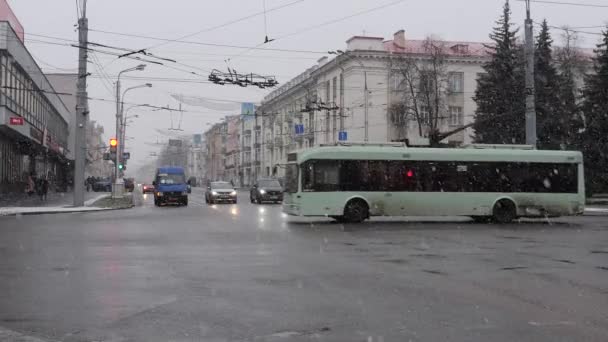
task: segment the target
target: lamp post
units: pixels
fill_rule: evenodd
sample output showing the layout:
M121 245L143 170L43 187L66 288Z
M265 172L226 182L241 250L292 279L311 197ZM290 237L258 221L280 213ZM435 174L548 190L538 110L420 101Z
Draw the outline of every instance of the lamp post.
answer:
M143 71L147 65L141 64L137 66L120 71L117 78L116 87L116 138L121 137L122 109L122 102L120 95L121 87L120 78L122 74L134 71ZM115 161L115 168L113 192L113 198L122 197L124 188L124 183L120 181L119 168L120 161L122 157L120 151L122 150L122 146L123 142L118 139L118 143L116 156Z
M121 135L122 141L124 141L126 126L126 122L127 116L124 112L124 100L127 93L128 92L135 89L148 88L152 87L152 83L147 83L128 88L123 92L121 100L121 118L123 118L123 122L121 122ZM125 150L125 143L119 145L120 158L123 158ZM148 106L147 103L143 105L135 105L128 108L127 112L135 107ZM124 167L123 170L119 170L119 176L122 177L124 172ZM125 163L123 160L123 166Z

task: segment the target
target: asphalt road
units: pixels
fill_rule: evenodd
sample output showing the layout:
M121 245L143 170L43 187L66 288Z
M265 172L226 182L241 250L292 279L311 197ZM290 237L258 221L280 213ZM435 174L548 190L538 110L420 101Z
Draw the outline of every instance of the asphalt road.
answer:
M243 192L238 205L205 205L200 189L195 189L188 207L154 207L149 194L144 206L130 210L98 213L10 217L0 217L0 340L102 341L558 341L607 341L608 329L608 216L587 216L515 224L504 226L468 223L466 219L377 219L357 225L343 225L324 220L284 218L278 205L251 205Z

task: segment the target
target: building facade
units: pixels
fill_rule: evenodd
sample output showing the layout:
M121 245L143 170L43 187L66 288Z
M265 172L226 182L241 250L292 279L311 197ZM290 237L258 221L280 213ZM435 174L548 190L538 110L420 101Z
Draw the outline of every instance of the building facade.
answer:
M225 147L227 127L227 123L223 122L213 125L210 129L205 132L206 150L206 163L205 161L206 168L205 177L206 181L211 181L224 180L225 172L224 164L225 166Z
M68 183L73 165L70 159L73 153L69 143L71 113L25 47L21 39L23 28L19 34L11 23L16 20L13 16L6 21L0 21L0 80L0 191L23 191L28 174L48 177L52 187L60 190L65 189ZM6 15L7 7L2 3L0 14Z
M241 187L248 187L253 183L255 166L253 165L254 143L254 135L253 135L255 123L254 117L250 115L242 115L240 120L240 142L239 146L240 152L239 177L239 182Z
M224 174L221 179L223 180L231 182L236 186L240 186L240 177L239 173L240 167L240 128L241 124L240 115L234 115L225 117L225 122L226 130L222 139L223 145L221 150L224 157Z
M202 134L195 134L193 137L190 148L188 152L187 169L187 173L190 177L194 177L197 181L197 185L201 185L204 180L205 176L204 172L205 170L206 154L206 145L205 141L202 137Z
M374 142L404 141L411 145L428 145L429 128L419 128L419 119L414 120L406 115L395 115L391 108L402 99L405 89L402 69L403 61L425 62L431 57L425 47L425 40L408 40L402 30L395 33L392 41L377 37L354 36L347 41L346 52L338 51L335 59L321 58L318 63L265 97L257 111L257 117L261 118L261 153L258 157L261 164L259 176L283 176L287 153L323 144L331 144L339 141ZM441 131L448 131L463 127L473 121L476 106L473 100L478 75L483 72L482 64L489 59L483 43L436 41L443 46L445 79L442 83L444 108L438 126ZM472 132L469 127L441 141L453 145L470 144ZM418 107L419 112L424 114L425 108Z

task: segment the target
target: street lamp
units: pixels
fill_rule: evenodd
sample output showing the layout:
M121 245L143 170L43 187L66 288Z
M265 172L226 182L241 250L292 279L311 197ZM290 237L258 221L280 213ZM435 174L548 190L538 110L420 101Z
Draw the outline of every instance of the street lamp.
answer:
M122 126L122 132L121 136L123 141L125 140L126 128L126 122L127 116L123 114L124 106L124 100L127 93L128 92L135 89L145 88L149 88L152 87L152 83L146 83L144 84L143 84L127 88L123 93L122 95L121 102L121 111L120 115L123 119ZM121 144L119 147L119 152L122 159L122 157L125 149L124 148L125 144ZM136 105L129 107L127 111L136 107L147 106L149 105L145 104L143 105Z
M120 96L121 88L120 77L121 79L122 74L134 71L143 71L147 65L141 64L134 67L123 70L119 73L117 77L116 88L116 137L121 137L122 109L122 101ZM120 171L118 165L119 167L120 162L122 150L123 143L119 138L118 142L118 146L115 161L115 175L113 191L113 198L121 197L123 192L123 188L124 184L119 181L119 175Z

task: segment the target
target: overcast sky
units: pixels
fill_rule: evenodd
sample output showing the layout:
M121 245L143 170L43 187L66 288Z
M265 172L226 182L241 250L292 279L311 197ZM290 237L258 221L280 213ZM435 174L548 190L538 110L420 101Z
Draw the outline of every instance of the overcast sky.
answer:
M297 33L262 46L269 48L314 51L344 49L346 40L351 36L365 34L390 39L396 30L405 29L407 38L422 39L431 33L445 39L467 41L486 41L495 20L500 16L504 0L407 0L399 2L392 0L265 0L268 37L275 38ZM242 102L259 102L269 91L251 87L221 86L205 83L166 82L159 78L206 80L209 70L216 68L226 70L226 59L231 58L229 65L238 71L275 75L281 84L314 64L323 54L251 50L180 43L176 42L149 50L158 56L177 60L181 65L167 63L171 68L151 64L142 72L133 72L130 76L158 78L151 80L123 79L123 89L148 82L154 83L152 88L132 90L125 100L132 103L177 107L179 103L169 96L174 93L193 96ZM264 0L180 0L168 1L146 0L89 0L88 15L90 29L171 39L177 38L263 11ZM78 19L75 0L8 0L26 30L27 46L43 69L48 72L77 71L77 49L64 45L54 45L42 42L70 43L33 35L44 35L76 40L75 24ZM133 170L159 148L147 144L168 139L157 131L172 127L169 113L135 108L129 113L140 115L127 129L127 149L133 153L129 170ZM552 26L587 27L605 25L608 14L608 8L533 3L533 17L537 22L546 17ZM265 34L264 15L259 16L189 37L188 41L241 46L254 46L263 42ZM88 80L90 97L113 100L112 84L119 71L137 65L137 61L96 53L88 67L93 76ZM228 112L214 111L203 107L183 106L185 110L197 112L183 114L182 134L203 133L209 123L215 123ZM132 49L148 48L161 42L149 39L128 37L92 31L88 37L91 42ZM91 118L105 126L107 139L115 134L115 105L110 102L90 101ZM390 3L394 5L314 29L308 28ZM514 21L521 25L525 15L523 2L511 0ZM583 34L582 46L591 47L598 42L598 35ZM586 4L608 5L606 0L585 0ZM600 28L579 29L588 32L600 32ZM560 30L553 30L554 38L558 42ZM174 115L173 127L177 128L178 115ZM268 11L284 4L288 6L274 11ZM103 80L101 69L111 80ZM192 75L192 70L202 76Z

